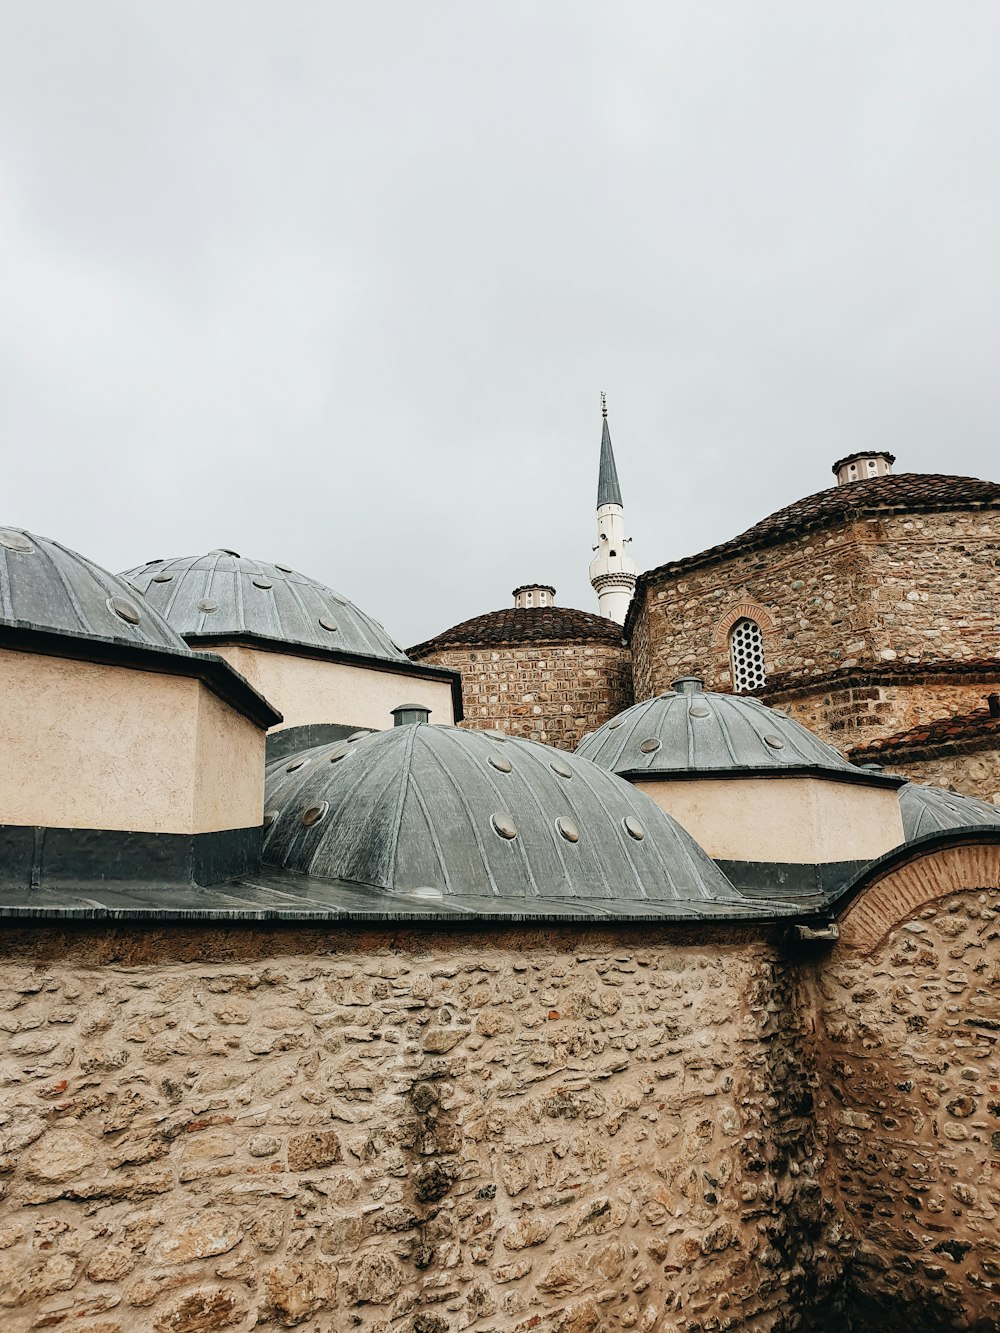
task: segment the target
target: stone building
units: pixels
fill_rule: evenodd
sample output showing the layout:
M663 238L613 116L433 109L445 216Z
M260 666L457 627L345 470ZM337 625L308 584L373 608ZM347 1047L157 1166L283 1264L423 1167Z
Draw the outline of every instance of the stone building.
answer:
M737 672L764 665L751 699L722 679L665 678L669 639L639 632L671 591L677 624L656 632L684 637L680 591L661 570L639 579L629 632L657 683L632 703L632 663L617 620L558 608L547 585L519 588L515 606L415 662L366 614L304 575L226 553L137 567L126 580L43 537L0 528L0 668L4 682L0 838L0 1329L168 1333L300 1329L308 1333L804 1333L1000 1328L1000 809L847 761L791 707L770 707L773 626L738 634ZM996 709L963 704L991 671L983 595L955 616L937 591L947 662L923 658L937 703L975 718L969 727L924 725L906 743L964 763L989 763ZM973 522L967 489L967 512L905 509L850 517L856 545L867 523ZM837 602L865 649L883 652L860 595ZM461 654L471 719L480 729L447 725ZM598 524L619 561L622 517L606 490ZM821 523L810 539L831 559L844 533ZM782 620L779 577L770 603L740 601ZM567 747L590 729L573 754L531 738L543 729ZM840 489L897 484L877 471ZM903 695L899 656L879 668ZM930 564L944 560L941 535L926 540Z
M638 576L626 549L623 502L603 399L595 553L589 570L612 649L579 674L563 662L557 690L550 690L555 664L543 655L524 657L533 620L542 620L537 600L515 624L504 611L476 617L411 649L411 656L459 669L464 680L467 726L503 727L569 748L633 698L639 702L663 693L678 676L696 675L712 690L755 695L785 711L845 753L913 768L913 776L994 800L1000 793L1000 752L993 727L978 725L987 699L1000 685L1000 485L970 477L893 473L894 456L886 452L854 453L834 464L835 486L782 508L724 544L650 569ZM584 612L559 611L563 626ZM624 621L620 644L611 627Z
M408 649L412 661L448 668L460 674L465 725L476 729L499 730L573 750L586 733L610 719L632 701L630 655L617 622L599 615L554 605L555 590L545 585L528 585L514 590L514 606L476 616Z
M843 751L883 740L936 720L967 714L983 706L1000 679L1000 485L971 478L891 472L891 454L855 454L835 464L836 486L785 507L721 546L649 570L639 577L625 629L632 653L635 698L661 693L677 675L702 674L709 688L751 693L782 708ZM926 778L945 781L947 765L936 773L932 735L925 743ZM990 794L1000 788L996 751L991 761L998 775Z

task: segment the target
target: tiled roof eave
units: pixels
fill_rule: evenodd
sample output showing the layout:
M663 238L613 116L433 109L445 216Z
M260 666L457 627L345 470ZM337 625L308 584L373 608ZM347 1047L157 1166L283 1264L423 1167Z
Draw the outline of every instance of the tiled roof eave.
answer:
M782 544L791 537L817 532L861 519L901 513L921 513L1000 509L1000 485L976 479L915 473L904 473L827 488L775 512L736 537L695 554L662 564L640 574L624 628L629 639L645 589L658 579L686 574L708 565ZM926 493L935 483L941 487L939 494ZM864 488L860 495L855 488Z
M970 714L941 719L856 747L850 751L851 761L857 763L881 759L901 763L917 761L923 758L938 758L1000 748L1000 718L994 718L985 710L977 710Z
M564 645L589 646L600 644L623 648L622 629L618 624L603 617L571 608L505 608L470 619L408 649L407 656L418 659L433 653L451 650L486 650L532 646L555 646Z

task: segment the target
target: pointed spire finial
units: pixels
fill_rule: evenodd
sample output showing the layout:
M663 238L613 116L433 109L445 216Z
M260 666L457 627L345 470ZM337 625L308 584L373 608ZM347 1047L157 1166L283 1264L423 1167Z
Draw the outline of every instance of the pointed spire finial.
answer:
M602 417L606 420L608 415L607 408L606 393L601 390L601 401Z

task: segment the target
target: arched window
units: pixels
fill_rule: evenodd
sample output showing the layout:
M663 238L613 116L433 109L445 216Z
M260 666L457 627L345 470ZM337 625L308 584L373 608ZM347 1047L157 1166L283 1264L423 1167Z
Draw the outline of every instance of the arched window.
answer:
M745 617L736 621L732 628L729 640L733 686L736 693L749 693L763 686L766 680L763 638L760 626L752 619Z

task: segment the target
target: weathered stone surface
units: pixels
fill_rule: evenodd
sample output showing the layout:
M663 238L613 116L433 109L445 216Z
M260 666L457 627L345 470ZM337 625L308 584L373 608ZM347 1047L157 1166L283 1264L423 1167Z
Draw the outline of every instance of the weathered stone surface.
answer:
M304 1322L314 1314L333 1305L337 1290L337 1268L331 1263L320 1260L294 1260L266 1268L261 1276L260 1317L282 1326L290 1327Z
M341 1161L342 1155L341 1145L338 1135L332 1131L324 1131L310 1134L293 1136L288 1142L288 1166L290 1171L307 1171L327 1166Z
M206 1288L187 1294L153 1322L157 1333L209 1333L213 1330L230 1327L242 1318L242 1312L236 1295L232 1290L221 1288Z
M55 1128L41 1138L28 1153L24 1165L24 1174L28 1179L46 1182L63 1182L78 1176L94 1162L97 1156L97 1146L91 1137L75 1130L62 1128Z
M236 1246L242 1237L242 1227L233 1215L210 1209L170 1223L159 1233L151 1251L151 1257L157 1262L165 1265L187 1263L194 1259L224 1254Z
M507 1250L515 1251L543 1243L550 1235L554 1226L554 1219L543 1215L534 1216L530 1215L510 1224L502 1232L503 1244Z
M0 1327L7 1333L109 1320L125 1331L307 1326L319 1333L404 1333L442 1321L446 1333L540 1330L778 1333L799 1325L848 1329L852 1292L878 1308L882 1333L915 1333L917 1308L932 1308L941 1328L995 1317L1000 1201L991 1175L1000 1135L997 894L969 893L912 909L874 934L873 952L853 946L795 958L787 945L748 931L572 928L377 934L351 930L273 934L85 932L49 957L53 936L8 928L0 984L26 1032L43 1026L48 1005L101 1032L103 1049L134 1048L128 1065L27 1075L0 1027L0 1137L23 1136L9 1157L0 1209ZM427 1031L458 1035L448 1051L424 1046ZM45 987L20 991L12 982L42 974ZM207 1080L219 1061L239 1077ZM151 1033L143 1043L123 1035L139 1023ZM263 1012L289 1019L283 1028L266 1027Z
M353 1266L343 1281L349 1300L355 1303L367 1302L377 1304L385 1304L396 1295L403 1283L403 1274L398 1264L386 1253L379 1251L371 1251L362 1256Z

